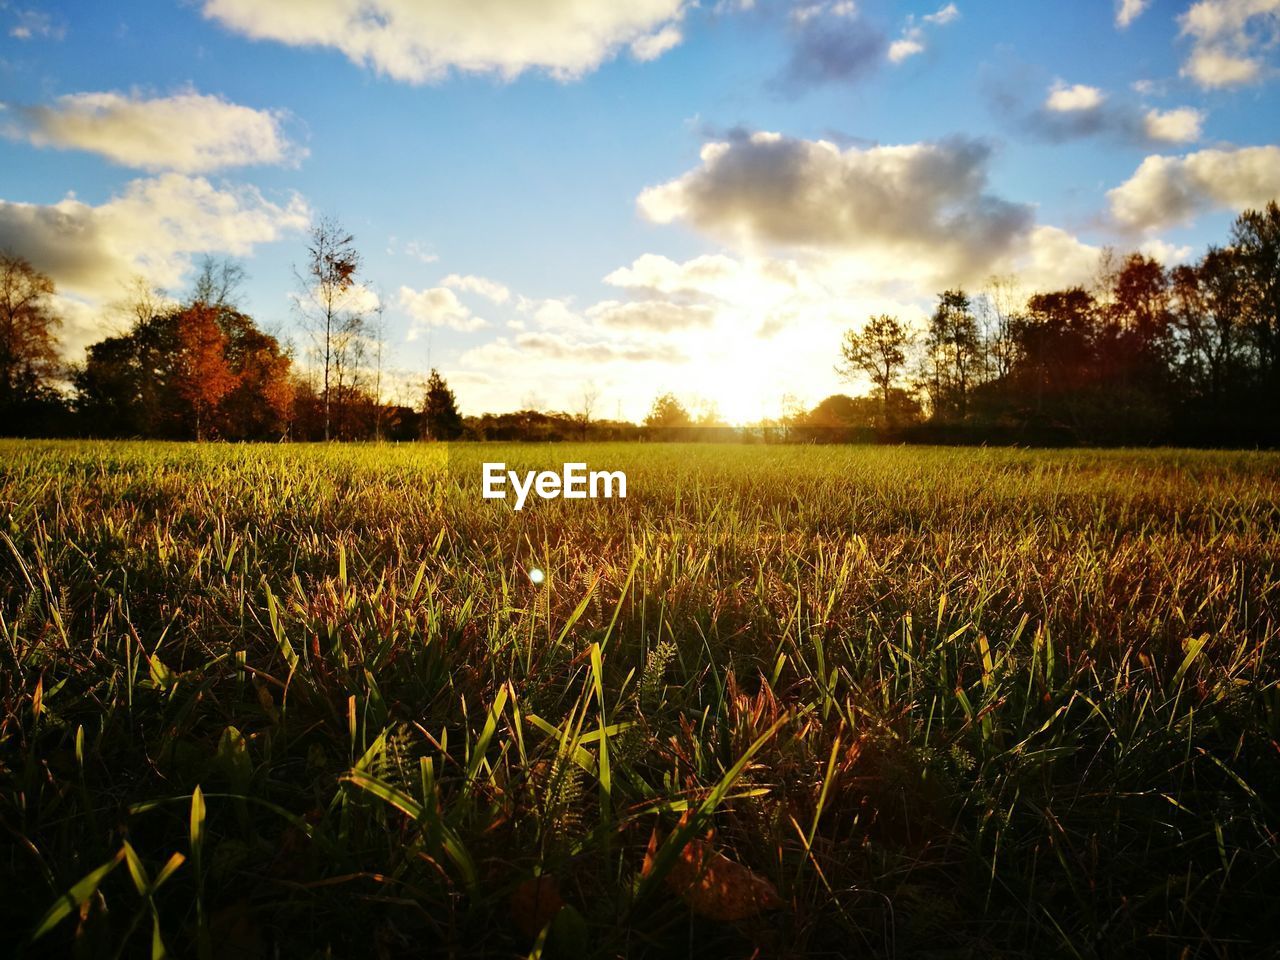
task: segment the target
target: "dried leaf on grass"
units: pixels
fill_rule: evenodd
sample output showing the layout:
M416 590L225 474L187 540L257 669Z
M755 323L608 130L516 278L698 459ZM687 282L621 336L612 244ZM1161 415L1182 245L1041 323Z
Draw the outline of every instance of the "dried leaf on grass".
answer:
M526 937L536 937L556 915L564 904L555 878L548 874L524 880L513 892L510 899L510 909L512 920L519 931Z
M770 881L715 849L709 841L695 838L688 842L666 878L666 883L696 914L722 922L741 921L784 906L784 902ZM642 869L647 875L658 847L656 830L651 838Z

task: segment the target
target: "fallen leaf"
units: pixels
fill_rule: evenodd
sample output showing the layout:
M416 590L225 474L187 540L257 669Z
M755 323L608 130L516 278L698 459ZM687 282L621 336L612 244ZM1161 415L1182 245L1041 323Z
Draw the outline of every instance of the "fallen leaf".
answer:
M517 929L528 938L536 937L557 914L564 905L556 879L550 873L524 880L513 892L510 899L510 912Z
M770 881L717 851L706 840L692 839L684 848L665 881L683 899L693 912L711 919L726 922L743 920L783 906L784 902Z

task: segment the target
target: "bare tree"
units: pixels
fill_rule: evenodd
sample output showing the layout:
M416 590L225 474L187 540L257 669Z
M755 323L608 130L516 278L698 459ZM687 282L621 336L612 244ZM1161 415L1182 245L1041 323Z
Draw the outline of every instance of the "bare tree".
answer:
M342 438L347 432L350 401L357 396L366 383L366 362L368 351L366 332L367 323L365 315L357 309L350 309L343 312L332 339L332 383L337 437Z
M573 418L578 425L581 439L585 442L599 396L599 391L594 381L588 381L583 387L578 406Z
M380 443L383 438L383 421L384 417L383 386L384 355L386 342L385 309L384 298L380 293L377 297L377 303L373 310L373 318L368 325L368 334L371 342L374 361L373 393L375 406L375 439Z
M1020 307L1017 279L1010 275L994 275L988 278L980 303L981 337L985 347L987 370L988 375L997 379L1003 379L1011 372L1014 356L1013 325Z
M147 323L173 307L174 303L164 290L154 286L141 274L136 274L127 281L121 283L122 293L120 297L110 302L107 310L127 327L136 327Z
M200 261L196 278L193 284L190 299L190 303L201 303L222 310L232 310L237 308L248 273L241 264L230 258L218 258L206 254Z
M297 302L313 341L322 369L322 391L324 415L324 437L327 442L331 436L332 389L335 378L335 360L340 370L347 359L345 352L363 318L352 307L361 257L355 246L355 238L332 217L323 217L311 227L307 266L304 272L294 272L303 289Z

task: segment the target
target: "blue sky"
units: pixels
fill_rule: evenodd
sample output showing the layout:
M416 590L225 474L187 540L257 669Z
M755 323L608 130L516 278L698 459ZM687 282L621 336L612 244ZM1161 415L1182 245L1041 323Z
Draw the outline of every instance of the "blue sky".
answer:
M644 0L625 7L558 0L439 0L316 0L312 3L180 2L0 6L0 241L52 274L64 296L68 355L115 328L111 306L132 274L179 296L201 251L239 257L250 274L244 306L306 350L290 301L309 217L331 213L356 235L369 285L385 305L394 388L407 398L431 361L451 379L465 412L511 409L528 402L570 409L590 381L604 412L640 416L657 390L671 389L739 420L775 412L787 394L809 404L840 387L831 369L842 330L886 309L918 321L941 286L959 282L977 291L990 273L1017 273L1029 287L1087 281L1099 247L1141 248L1172 263L1223 239L1233 214L1280 192L1274 51L1280 0L892 3Z

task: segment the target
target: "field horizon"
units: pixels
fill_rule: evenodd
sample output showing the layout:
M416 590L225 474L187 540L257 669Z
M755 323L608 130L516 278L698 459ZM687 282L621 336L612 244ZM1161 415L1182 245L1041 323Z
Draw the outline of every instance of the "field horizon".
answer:
M0 920L25 955L446 956L1262 956L1273 948L1279 781L1280 453L1248 451L658 444L254 445L95 441L0 441L0 820L12 841L0 862ZM482 461L532 471L575 461L628 474L626 499L497 501L481 498Z

